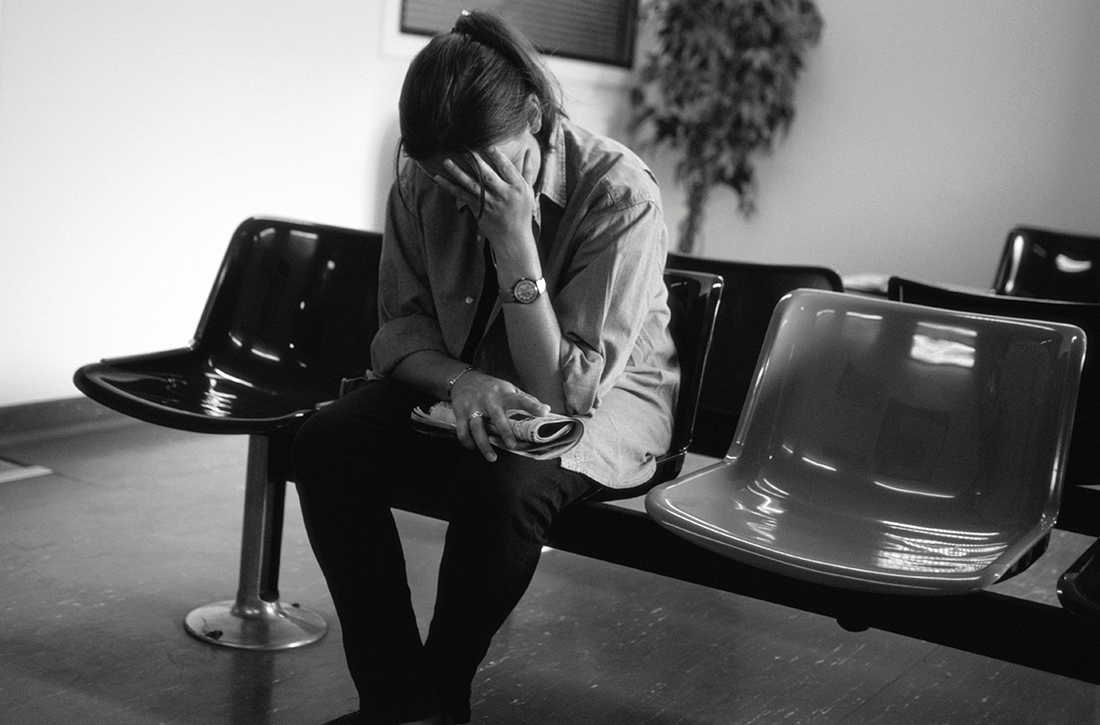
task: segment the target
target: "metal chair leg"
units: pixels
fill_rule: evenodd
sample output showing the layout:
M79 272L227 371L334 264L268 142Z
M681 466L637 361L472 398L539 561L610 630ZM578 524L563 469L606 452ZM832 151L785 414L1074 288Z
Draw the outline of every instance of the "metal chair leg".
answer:
M302 646L319 640L327 632L327 624L322 617L295 604L288 605L279 601L278 582L286 480L270 480L271 439L263 435L251 435L249 444L239 582L236 599L216 602L195 609L186 616L184 624L188 633L205 642L232 648L260 650L280 650Z

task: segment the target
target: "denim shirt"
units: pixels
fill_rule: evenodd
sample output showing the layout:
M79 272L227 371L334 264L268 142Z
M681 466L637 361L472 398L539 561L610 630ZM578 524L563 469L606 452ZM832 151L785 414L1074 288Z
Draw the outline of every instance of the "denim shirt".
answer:
M552 134L537 184L539 206L533 223L548 293L562 332L560 362L567 413L582 418L586 430L579 444L562 456L561 465L614 489L638 485L652 476L656 458L668 450L679 379L675 350L668 328L670 315L663 275L667 250L667 234L657 182L644 163L622 144L588 132L563 119ZM380 273L380 329L372 345L373 374L387 376L406 356L421 350L437 351L458 359L470 331L485 275L482 238L472 212L435 184L416 164L407 164L389 194ZM473 361L481 370L522 387L510 356L505 325L498 299Z

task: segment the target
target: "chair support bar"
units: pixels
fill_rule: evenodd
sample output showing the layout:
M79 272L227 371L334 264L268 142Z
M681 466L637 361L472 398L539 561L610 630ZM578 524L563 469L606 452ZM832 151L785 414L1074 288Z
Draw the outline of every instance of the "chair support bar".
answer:
M1083 625L1082 619L1059 607L987 591L958 596L904 596L844 590L785 577L743 564L692 544L666 530L642 513L620 509L607 504L572 506L556 518L548 544L557 549L832 618L846 630L857 631L872 628L914 638L1100 685L1100 630ZM1091 553L1100 552L1100 544Z
M260 650L279 650L297 647L319 640L327 632L327 625L322 617L308 610L279 601L278 579L285 500L286 479L270 474L281 467L271 465L272 441L268 435L252 434L249 439L239 584L236 599L220 601L197 608L187 615L184 624L187 632L205 642L233 648Z
M278 601L278 581L281 552L282 527L285 503L285 480L272 480L269 462L272 441L266 436L255 434L249 437L249 441L245 496L245 514L243 524L237 606L245 611L261 602Z

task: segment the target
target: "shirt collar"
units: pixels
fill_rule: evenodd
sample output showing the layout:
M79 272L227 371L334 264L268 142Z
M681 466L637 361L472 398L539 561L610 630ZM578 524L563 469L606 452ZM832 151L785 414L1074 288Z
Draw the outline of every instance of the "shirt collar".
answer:
M564 139L563 120L559 119L555 125L550 137L548 148L542 161L541 177L537 191L561 208L565 208L567 199L566 188L566 156L564 146Z

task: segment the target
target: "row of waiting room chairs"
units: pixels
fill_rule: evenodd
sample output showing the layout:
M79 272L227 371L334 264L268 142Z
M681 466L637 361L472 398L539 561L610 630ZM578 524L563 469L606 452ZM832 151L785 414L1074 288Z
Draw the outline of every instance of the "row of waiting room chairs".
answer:
M1094 469L1083 453L1094 446L1068 445L1075 403L1092 377L1079 330L1096 340L1084 319L1040 326L1000 318L932 308L842 293L841 279L830 269L725 262L670 255L666 277L674 310L675 334L689 396L678 411L676 444L645 502L652 518L596 500L571 507L554 527L550 543L559 548L801 607L818 607L855 627L884 625L871 614L878 594L904 595L891 603L897 617L943 611L912 593L976 592L1020 570L1041 553L1055 519L1062 527L1070 504L1080 511L1075 529L1095 535L1100 525L1090 525L1091 500L1062 497L1059 473L1069 450L1066 490L1076 492ZM324 635L325 623L306 609L281 604L278 592L279 544L288 467L286 447L297 423L337 391L340 378L363 371L378 317L373 296L381 240L378 234L274 219L249 219L236 231L192 344L180 350L90 364L76 373L75 382L91 398L139 419L188 430L250 435L240 579L236 598L198 608L185 621L191 635L231 646L273 650L307 643ZM700 512L704 489L717 486L741 519L726 523L747 536L704 541L684 521L715 531L713 499ZM723 460L676 480L689 441L691 451ZM445 517L430 501L397 501L399 508ZM1010 442L1036 452L1024 461L996 455ZM846 533L878 537L889 546L855 546ZM1006 489L1012 477L1041 482L1024 493ZM1058 620L1063 639L1086 644L1069 622ZM1077 401L1076 441L1090 413ZM990 424L1021 420L1021 425L991 434ZM633 551L610 551L608 542L628 542ZM912 285L894 295L915 303ZM964 479L942 467L947 463L962 465ZM606 524L621 527L626 536L607 536ZM1088 596L1076 610L1087 614Z

